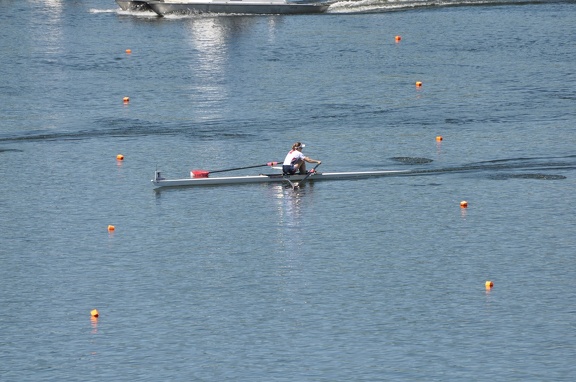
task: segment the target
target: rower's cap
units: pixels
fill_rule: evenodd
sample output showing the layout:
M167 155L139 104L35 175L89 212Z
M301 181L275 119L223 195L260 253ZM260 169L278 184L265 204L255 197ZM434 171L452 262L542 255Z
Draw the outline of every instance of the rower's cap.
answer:
M303 148L307 145L303 144L300 144L302 145L299 147Z

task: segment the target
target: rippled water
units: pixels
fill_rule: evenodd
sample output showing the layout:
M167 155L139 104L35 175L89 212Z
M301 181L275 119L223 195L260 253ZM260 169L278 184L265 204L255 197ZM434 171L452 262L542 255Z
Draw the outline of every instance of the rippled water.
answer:
M112 1L45 1L0 1L0 174L3 196L0 200L0 380L5 381L72 380L229 380L258 381L431 380L572 381L576 377L575 286L576 211L574 206L576 121L574 2L469 3L339 2L326 14L294 17L209 15L159 18L150 13L120 12ZM297 192L278 184L153 190L150 180L157 168L168 178L188 177L191 169L217 170L282 160L293 141L306 142L305 154L322 160L321 171L409 170L411 174L353 181L310 182ZM274 170L256 169L224 174L253 174ZM97 308L101 316L90 320L90 310Z

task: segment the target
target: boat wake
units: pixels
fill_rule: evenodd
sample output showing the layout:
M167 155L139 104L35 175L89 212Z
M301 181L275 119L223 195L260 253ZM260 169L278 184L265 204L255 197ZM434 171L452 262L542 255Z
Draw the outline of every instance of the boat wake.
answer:
M89 13L94 14L109 14L113 13L119 15L125 16L140 17L153 18L157 18L158 16L157 14L151 11L147 10L123 10L119 8L111 9L95 9L93 8L89 10Z
M391 159L399 163L410 165L423 164L430 163L434 160L428 158L412 157L393 157Z
M534 174L499 174L488 177L491 179L497 180L518 179L527 179L548 180L560 180L568 178L562 175L552 175L546 174L536 173Z
M5 149L0 147L0 153L9 152L23 152L23 150L17 149Z
M428 169L417 169L410 171L410 175L428 175L458 173L482 174L489 179L496 180L522 179L543 180L559 180L566 179L568 176L559 174L557 172L567 173L576 169L576 155L561 157L545 157L523 158L514 158L494 160L473 163L457 166ZM552 175L550 172L556 172Z
M90 9L89 12L90 13L94 14L107 13L116 13L120 10L116 9Z
M348 0L346 1L338 1L332 4L328 9L327 13L373 13L393 11L398 11L425 8L457 7L464 6L491 6L514 5L522 5L550 3L550 1L542 0L525 1L519 0L404 0L397 1L393 0Z

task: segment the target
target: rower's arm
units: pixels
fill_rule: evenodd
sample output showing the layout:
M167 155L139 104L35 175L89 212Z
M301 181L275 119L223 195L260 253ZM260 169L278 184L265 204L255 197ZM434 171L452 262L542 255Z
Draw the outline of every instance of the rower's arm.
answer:
M306 157L303 159L307 162L311 163L315 163L320 164L321 162L322 161L312 159L308 157Z

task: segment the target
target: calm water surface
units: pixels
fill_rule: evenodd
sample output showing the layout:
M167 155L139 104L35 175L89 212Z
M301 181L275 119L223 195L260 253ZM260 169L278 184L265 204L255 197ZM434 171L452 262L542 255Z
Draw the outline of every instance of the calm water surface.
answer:
M119 12L113 1L45 1L0 1L0 217L0 377L1 381L78 380L332 381L421 380L573 381L576 377L576 270L575 266L576 70L575 2L431 5L421 2L340 2L326 14L294 17L209 15L159 18L150 13ZM305 154L322 160L323 171L390 169L414 170L414 176L308 184L297 192L277 184L154 191L149 181L157 168L168 178L187 177L191 169L217 170L280 160L297 139L307 144ZM228 174L252 174L267 170L255 169ZM101 313L97 321L89 318L94 307ZM494 289L485 291L486 280L494 281Z

